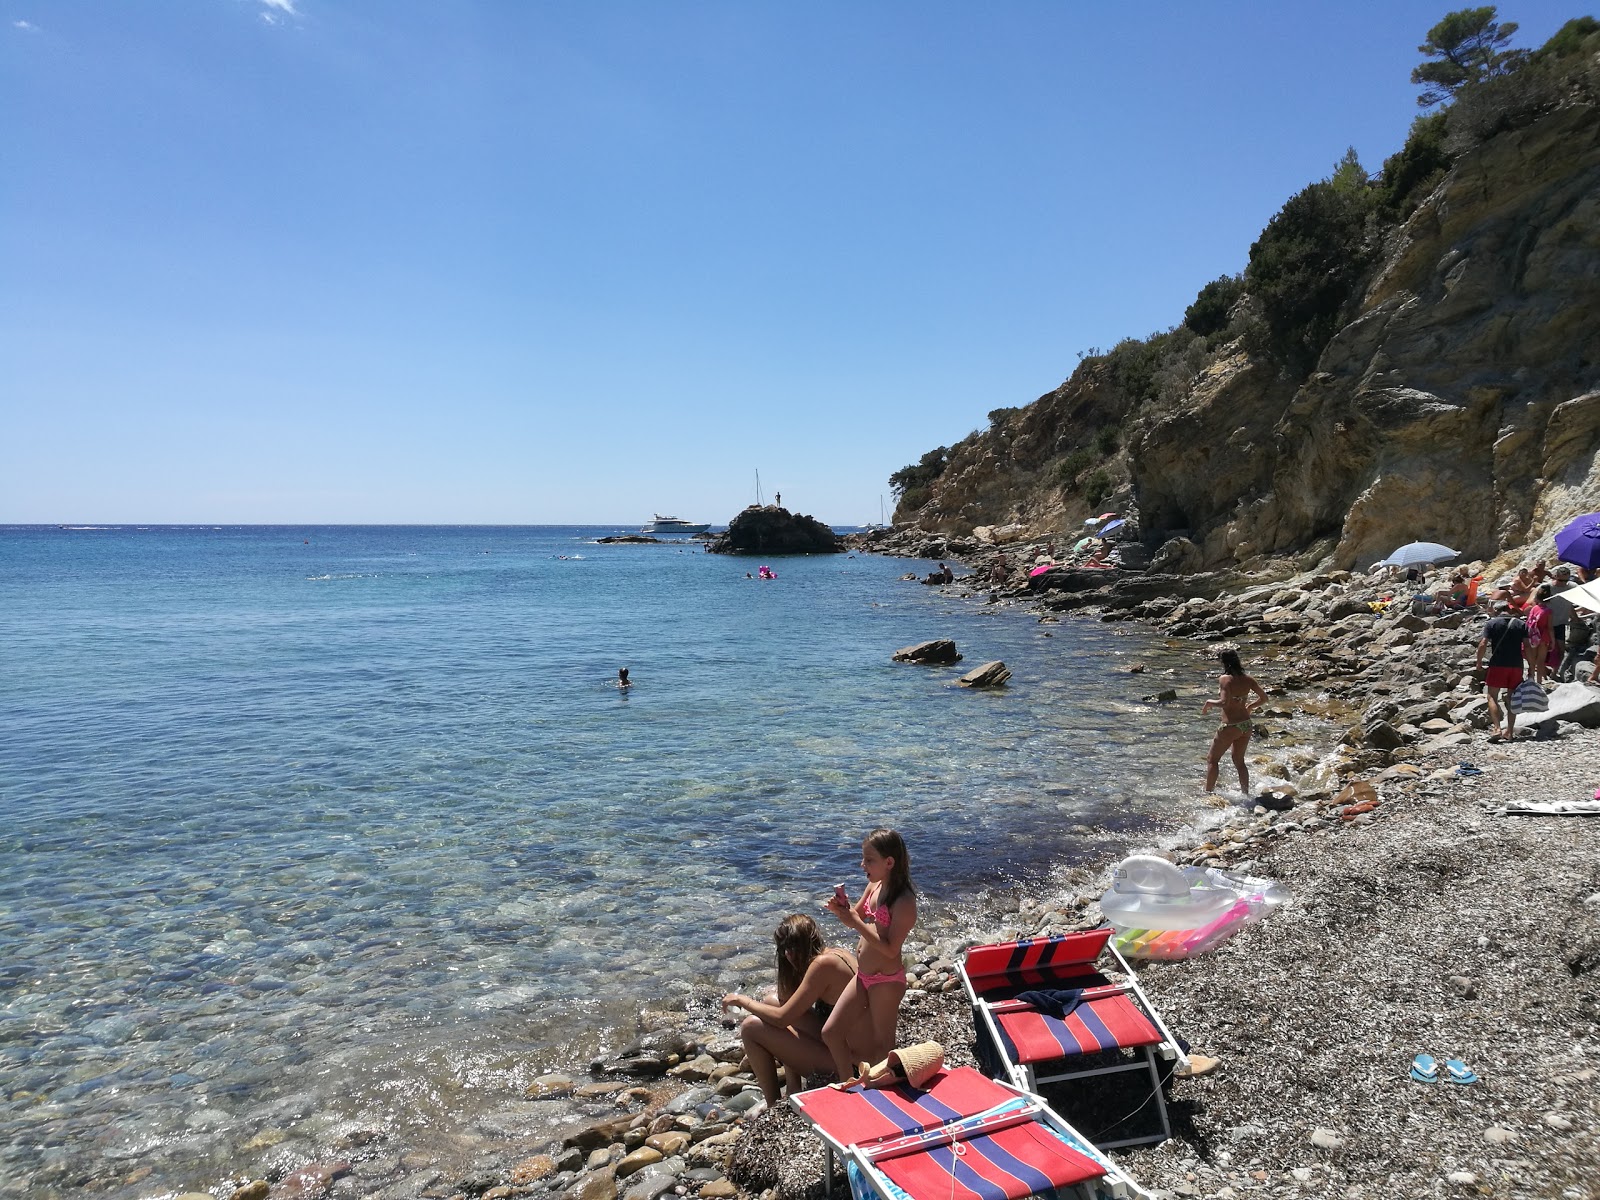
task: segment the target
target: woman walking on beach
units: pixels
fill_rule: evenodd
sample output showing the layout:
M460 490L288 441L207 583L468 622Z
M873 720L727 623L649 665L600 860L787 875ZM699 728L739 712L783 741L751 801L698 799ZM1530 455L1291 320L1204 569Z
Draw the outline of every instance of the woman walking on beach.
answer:
M1224 649L1217 654L1224 673L1219 678L1220 694L1202 705L1202 713L1208 713L1214 705L1221 708L1222 723L1215 736L1209 753L1204 791L1211 792L1215 787L1222 755L1231 747L1233 760L1237 770L1242 793L1249 795L1249 780L1245 754L1253 729L1252 714L1255 708L1266 702L1267 696L1257 681L1245 673L1236 650ZM1258 699L1250 700L1252 692Z
M878 1061L894 1048L899 1006L908 985L900 949L917 919L916 893L910 877L909 853L899 832L879 827L863 839L861 865L869 884L858 902L851 907L841 887L827 903L827 910L860 935L858 968L821 1031L841 1080L851 1078L860 1059ZM867 1045L857 1048L851 1035L859 1028Z
M805 1076L834 1069L834 1059L822 1036L823 1025L856 975L856 958L840 948L827 948L814 919L801 913L783 919L774 934L777 975L776 1003L760 1001L739 993L726 994L721 1001L724 1011L737 1006L753 1014L742 1022L739 1035L768 1105L775 1104L781 1096L776 1067L782 1064L789 1094L799 1091ZM846 1030L847 1044L860 1040L859 1032Z

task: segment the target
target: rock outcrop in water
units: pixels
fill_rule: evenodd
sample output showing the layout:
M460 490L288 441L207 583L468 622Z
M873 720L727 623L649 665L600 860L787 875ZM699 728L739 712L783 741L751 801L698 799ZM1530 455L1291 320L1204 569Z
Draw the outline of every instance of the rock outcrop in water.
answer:
M710 546L712 553L771 555L837 553L845 549L839 538L830 527L808 515L795 514L775 505L752 505L737 515L724 533L717 536Z
M995 411L988 428L951 447L937 477L920 482L896 515L902 532L909 518L929 539L969 537L979 527L1021 525L1034 535L1073 529L1104 508L1134 519L1159 568L1182 572L1260 568L1289 557L1297 568L1361 568L1411 539L1441 540L1472 558L1492 559L1526 546L1550 555L1549 537L1567 520L1600 504L1600 108L1577 102L1463 152L1410 216L1385 236L1309 375L1300 380L1244 337L1214 345L1196 338L1186 381L1128 381L1136 355L1090 357L1063 386L1024 408ZM1244 294L1232 311L1245 312L1253 301Z

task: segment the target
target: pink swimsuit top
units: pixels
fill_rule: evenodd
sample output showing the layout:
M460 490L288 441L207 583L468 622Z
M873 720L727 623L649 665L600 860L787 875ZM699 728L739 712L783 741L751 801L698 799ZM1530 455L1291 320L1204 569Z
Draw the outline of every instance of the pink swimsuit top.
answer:
M890 908L886 906L876 907L863 903L862 914L875 925L887 931L891 921Z

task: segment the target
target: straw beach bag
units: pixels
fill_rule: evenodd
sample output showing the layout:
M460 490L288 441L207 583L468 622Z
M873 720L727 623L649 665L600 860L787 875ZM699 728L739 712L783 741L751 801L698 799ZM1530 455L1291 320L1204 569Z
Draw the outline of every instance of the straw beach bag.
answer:
M870 1089L891 1087L904 1081L914 1088L921 1089L944 1067L944 1051L941 1044L929 1041L891 1051L883 1061L870 1065L864 1062L858 1065L857 1077L833 1086L843 1088L858 1085Z

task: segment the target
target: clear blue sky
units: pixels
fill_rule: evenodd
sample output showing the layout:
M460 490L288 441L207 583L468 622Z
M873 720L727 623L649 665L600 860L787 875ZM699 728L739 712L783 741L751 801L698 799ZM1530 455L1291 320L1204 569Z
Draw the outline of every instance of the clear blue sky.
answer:
M754 498L754 472L791 507L841 525L875 520L888 473L1058 385L1084 350L1173 325L1204 282L1243 267L1251 241L1292 192L1329 172L1348 145L1374 170L1401 144L1414 113L1416 47L1449 2L1178 3L526 0L0 0L0 521L638 523L657 510L721 523ZM1585 8L1541 1L1500 6L1530 48Z

